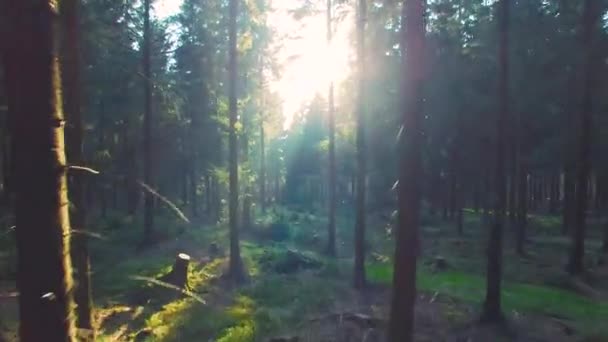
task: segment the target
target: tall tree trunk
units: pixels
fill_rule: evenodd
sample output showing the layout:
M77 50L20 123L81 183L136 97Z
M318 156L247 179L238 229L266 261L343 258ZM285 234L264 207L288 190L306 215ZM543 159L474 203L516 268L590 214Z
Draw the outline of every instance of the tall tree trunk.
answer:
M150 5L150 0L144 0L143 57L143 62L144 104L143 134L143 173L144 183L152 188L152 182L153 172L151 144L152 134L152 96L151 51ZM144 238L143 243L144 245L152 243L154 238L154 199L152 195L149 191L144 191L144 211L143 215L144 221Z
M5 48L0 50L2 53L6 97L8 110L6 120L6 133L2 139L3 157L3 179L2 179L4 191L3 196L7 203L10 203L11 196L13 193L13 179L15 175L15 138L12 134L14 130L15 115L10 109L15 108L17 95L15 92L16 90L13 84L17 82L19 77L11 66L13 62L14 56L9 49ZM9 36L7 32L3 32L6 36L8 41ZM3 5L0 9L4 9Z
M335 120L334 97L334 89L333 80L330 80L328 95L328 102L329 106L328 110L329 142L329 163L328 172L329 176L328 185L329 189L328 218L328 237L327 254L331 256L336 256L336 173L335 150ZM327 38L328 52L332 42L332 0L327 0L326 18L327 32Z
M581 68L583 81L582 84L582 94L581 111L579 115L579 136L576 172L576 204L575 209L572 245L570 255L568 270L571 274L576 275L583 273L584 269L584 256L585 248L584 244L586 225L586 216L588 196L588 188L587 184L590 172L590 156L592 113L592 96L593 86L592 75L596 71L593 66L593 32L599 16L596 6L596 0L585 0L584 11L582 23L582 36L583 50L585 54L585 61Z
M236 130L236 126L238 122L237 93L237 28L238 0L230 0L229 3L229 126L229 215L230 237L230 252L229 273L234 284L244 281L244 272L240 252L238 217L239 191L238 180L238 143Z
M404 2L402 15L402 43L404 60L401 72L402 77L403 111L403 123L404 131L409 133L400 136L400 147L401 153L398 193L398 225L394 263L393 288L388 335L388 342L409 342L413 341L414 315L414 308L416 296L416 261L419 250L419 226L422 165L420 148L422 144L421 121L423 101L425 34L425 22L424 18L426 4L425 0L408 0Z
M505 162L505 153L506 137L505 126L508 122L508 101L509 97L508 86L509 66L508 62L509 40L509 20L510 0L501 0L499 6L499 45L498 60L499 64L498 83L498 94L499 104L496 130L497 134L496 139L495 198L495 204L494 221L489 236L488 246L487 279L486 296L481 320L488 322L502 321L503 317L501 306L501 293L502 271L503 228L505 221L506 187Z
M11 78L11 93L15 96L9 109L15 119L13 134L16 146L15 167L17 270L17 282L19 293L20 340L24 342L53 341L75 341L70 250L70 229L66 175L67 167L64 148L64 124L60 72L58 60L58 15L53 1L39 0L35 1L13 1L7 4L9 27L9 66L19 78Z
M358 5L357 32L358 85L357 110L356 116L357 118L357 188L355 234L354 283L355 289L363 289L366 285L365 262L366 251L365 246L366 214L366 176L367 172L365 124L366 124L365 115L365 31L367 16L366 0L359 0Z
M65 24L65 33L62 69L63 73L64 95L64 103L67 120L67 156L71 164L83 165L83 126L81 114L80 67L79 0L63 0L62 7ZM71 229L73 233L71 243L71 254L76 283L74 294L76 305L77 328L92 330L92 297L90 277L90 266L87 235L83 233L86 229L86 206L84 193L85 187L84 174L77 173L70 176L70 190L69 194L73 208L71 215Z

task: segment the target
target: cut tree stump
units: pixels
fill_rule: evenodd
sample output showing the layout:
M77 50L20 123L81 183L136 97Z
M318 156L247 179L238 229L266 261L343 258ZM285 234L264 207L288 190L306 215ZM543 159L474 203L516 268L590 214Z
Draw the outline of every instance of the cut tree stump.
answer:
M175 286L181 289L188 289L188 273L189 265L191 258L188 254L180 253L176 257L172 270L160 280Z

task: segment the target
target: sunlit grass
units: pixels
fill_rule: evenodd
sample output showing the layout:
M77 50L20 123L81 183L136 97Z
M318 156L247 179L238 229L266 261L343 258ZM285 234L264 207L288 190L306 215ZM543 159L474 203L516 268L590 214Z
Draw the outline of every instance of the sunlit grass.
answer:
M505 310L538 313L571 319L583 326L597 326L608 317L608 303L599 301L599 302L571 292L551 287L517 283L505 283L502 290L502 299ZM420 291L442 294L458 300L477 305L481 304L485 296L485 280L482 276L458 272L444 272L432 273L423 268L417 273L417 286ZM369 279L376 282L387 284L391 284L393 270L391 264L374 264L367 267Z

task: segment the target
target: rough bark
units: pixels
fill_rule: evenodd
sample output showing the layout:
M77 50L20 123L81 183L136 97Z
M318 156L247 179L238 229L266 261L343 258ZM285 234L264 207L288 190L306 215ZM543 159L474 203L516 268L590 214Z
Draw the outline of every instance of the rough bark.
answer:
M498 82L498 97L499 105L496 123L496 147L494 215L494 220L490 231L487 252L488 257L487 266L487 278L486 295L481 319L486 322L497 322L503 319L501 304L503 229L505 221L506 190L505 157L506 134L505 129L508 119L508 86L509 66L508 62L509 38L508 32L509 28L509 20L510 0L501 0L498 7L499 33L499 42L498 61L499 65Z
M152 182L153 172L151 143L152 135L152 90L151 57L151 39L150 16L150 0L144 0L144 21L143 44L142 48L143 54L143 74L144 96L143 142L143 180L146 185L153 186ZM151 193L146 191L144 194L144 211L143 215L144 223L144 234L143 243L144 245L152 243L154 238L154 199Z
M238 144L236 126L238 121L237 104L237 26L238 0L230 0L229 3L229 201L230 255L229 270L231 278L234 284L241 283L244 279L244 272L240 252L238 217L239 191L238 184Z
M65 24L65 35L62 67L64 90L64 103L67 121L67 157L71 164L78 165L83 165L83 126L81 114L80 69L79 0L63 0L62 7ZM78 328L92 330L92 294L90 276L90 266L87 235L83 233L86 229L86 206L84 193L85 187L85 173L75 173L70 176L70 190L69 195L72 203L71 220L73 234L71 242L72 246L71 253L72 261L76 283L74 294L76 305L77 319L76 323Z
M589 178L591 166L590 156L591 138L592 112L592 93L593 89L592 80L592 75L595 71L593 65L593 32L599 16L596 6L596 0L586 0L584 6L584 11L582 21L582 38L583 50L586 55L584 63L581 68L583 81L582 82L582 95L580 112L579 117L579 133L578 150L576 172L576 199L572 240L568 270L570 274L578 275L584 272L584 252L585 247L584 243L586 226L586 214L588 202L588 188L587 183Z
M331 256L336 256L336 250L336 179L335 145L335 119L334 96L334 89L333 80L330 80L328 92L328 118L329 134L328 173L328 185L329 189L328 210L328 235L327 254ZM326 18L327 32L327 44L330 45L332 40L332 0L327 0Z
M358 5L357 32L358 86L358 91L356 115L357 121L357 136L356 140L357 154L357 175L355 241L354 276L354 287L358 289L363 289L366 285L365 262L366 251L365 246L366 214L366 176L367 172L365 124L365 52L365 30L367 11L366 0L359 0Z
M53 341L75 341L74 330L71 265L69 244L70 238L66 171L67 167L64 149L64 125L60 73L58 61L58 13L52 1L14 1L7 3L8 11L11 62L9 66L19 78L11 79L11 92L15 97L9 109L15 120L13 130L16 145L15 168L17 267L17 283L19 295L20 340L24 342Z
M402 70L403 120L404 131L409 133L400 136L400 147L401 153L398 192L398 224L394 265L393 287L388 334L388 342L411 342L413 338L414 316L414 308L416 296L416 261L419 248L420 188L422 173L422 166L420 146L422 146L421 120L423 101L425 26L424 16L426 4L425 0L408 0L404 2L402 16L402 43L404 60Z

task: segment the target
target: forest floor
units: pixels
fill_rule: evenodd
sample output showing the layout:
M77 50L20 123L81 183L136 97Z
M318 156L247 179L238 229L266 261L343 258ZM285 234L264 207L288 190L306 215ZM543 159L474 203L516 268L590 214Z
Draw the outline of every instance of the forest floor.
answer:
M352 219L346 212L339 215L339 259L329 259L323 256L326 221L313 213L280 208L258 216L255 227L244 231L242 246L243 261L250 275L247 284L233 289L224 276L227 266L227 230L225 226L189 225L159 220L158 225L166 236L178 236L142 252L133 252L141 231L131 219L118 216L106 220L96 228L102 238L92 241L93 279L97 310L95 316L99 333L98 341L208 341L231 342L260 341L302 341L311 342L382 341L388 315L392 269L391 259L393 247L389 215L371 215L368 227L369 256L367 270L369 289L361 293L351 290ZM418 275L419 296L416 308L416 341L608 341L608 267L597 266L599 244L599 229L591 228L587 246L590 273L583 279L570 279L563 270L569 239L561 235L559 217L531 216L526 258L513 254L512 233L506 232L503 301L508 323L501 326L487 326L478 324L479 309L484 297L485 243L486 235L478 215L468 211L465 216L464 235L459 236L453 223L427 218L423 220L423 250ZM168 273L178 252L189 254L192 259L189 277L190 295L180 294L153 281ZM0 321L6 340L13 340L16 324L16 300L13 283L1 284L4 294L0 296Z

